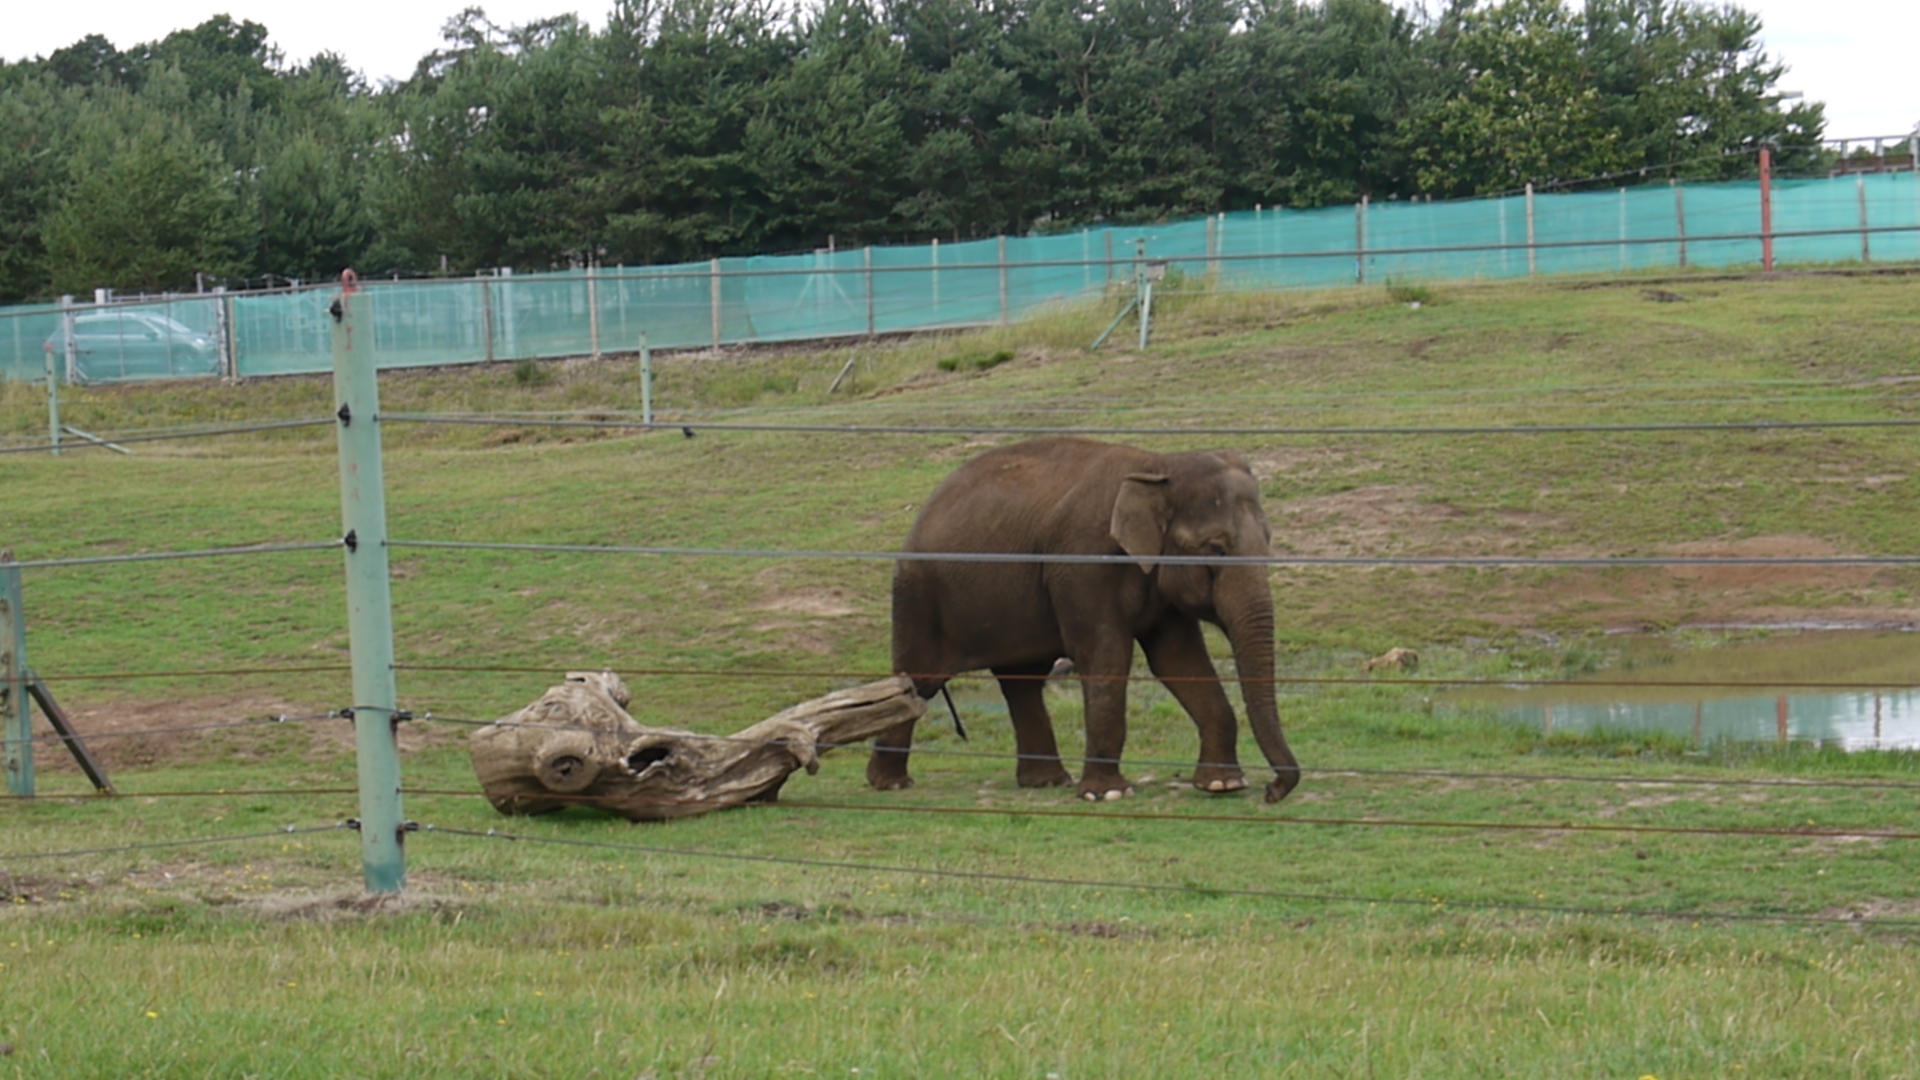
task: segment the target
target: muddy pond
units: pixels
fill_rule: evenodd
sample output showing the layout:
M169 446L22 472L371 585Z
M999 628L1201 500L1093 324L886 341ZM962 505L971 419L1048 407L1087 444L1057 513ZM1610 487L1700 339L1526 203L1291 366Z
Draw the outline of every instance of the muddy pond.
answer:
M1810 742L1853 750L1920 749L1920 633L1843 631L1778 632L1756 640L1707 647L1663 637L1637 636L1608 642L1619 654L1613 665L1572 682L1543 687L1475 687L1442 693L1438 701L1458 707L1491 706L1512 719L1548 731L1601 731L1666 733L1703 745L1721 740Z

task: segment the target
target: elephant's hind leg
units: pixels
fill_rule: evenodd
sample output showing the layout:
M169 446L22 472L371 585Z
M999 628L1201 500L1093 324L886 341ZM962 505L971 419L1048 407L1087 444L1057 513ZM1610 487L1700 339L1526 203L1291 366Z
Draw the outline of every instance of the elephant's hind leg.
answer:
M1070 774L1061 763L1053 729L1044 701L1044 687L1054 662L1047 661L1035 664L1004 666L992 668L1008 706L1015 737L1018 757L1016 779L1019 787L1041 787L1062 786L1073 782Z

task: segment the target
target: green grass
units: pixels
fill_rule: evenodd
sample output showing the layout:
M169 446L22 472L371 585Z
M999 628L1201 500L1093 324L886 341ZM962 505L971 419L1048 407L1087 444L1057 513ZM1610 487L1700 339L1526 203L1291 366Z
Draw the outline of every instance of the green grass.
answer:
M1820 834L1910 831L1916 756L1527 732L1403 680L1293 687L1281 706L1308 780L1279 808L1177 788L1195 750L1191 725L1157 684L1135 685L1127 766L1141 794L1113 807L1014 787L1004 706L986 681L956 683L970 744L936 711L922 726L911 791L868 792L855 749L788 783L782 805L638 828L585 810L507 821L474 796L464 732L535 698L560 669L606 666L626 674L641 722L723 732L887 667L887 563L398 549L392 554L401 703L424 715L403 732L408 838L409 891L384 906L359 895L356 836L333 830L132 851L16 857L334 824L356 813L354 778L347 724L323 719L191 734L141 731L349 705L340 555L332 551L26 571L29 659L83 724L128 797L0 802L0 1076L1213 1076L1902 1076L1919 1072L1916 842ZM1084 350L1115 309L1070 310L1012 328L846 346L657 357L657 407L674 420L940 426L1397 427L1912 416L1915 284L1901 277L1662 281L1686 303L1652 302L1637 283L1427 287L1417 310L1387 291L1158 297L1154 348ZM1278 550L1314 554L1911 553L1920 446L1906 429L1557 435L1138 437L1143 446L1240 448L1261 475ZM385 427L391 527L397 539L885 551L941 476L993 438L394 424ZM1274 573L1286 673L1344 677L1387 646L1418 647L1425 677L1535 678L1627 668L1615 627L1668 628L1702 649L1746 634L1704 624L1911 621L1918 579L1907 569L1730 571L1306 567ZM340 528L333 435L325 427L136 446L137 456L8 454L0 546L34 559L332 539ZM637 365L618 359L383 375L384 411L629 418L640 408ZM325 379L69 389L62 418L98 433L328 415ZM0 384L0 435L26 443L46 429L40 389ZM42 792L79 795L80 776L42 744ZM1077 698L1049 692L1064 749L1079 749Z

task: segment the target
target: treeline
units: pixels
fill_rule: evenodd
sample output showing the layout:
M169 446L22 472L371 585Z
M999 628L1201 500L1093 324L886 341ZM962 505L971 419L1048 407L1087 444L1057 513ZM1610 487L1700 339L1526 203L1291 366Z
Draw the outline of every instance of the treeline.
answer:
M620 0L600 33L569 16L505 29L468 8L406 82L371 88L332 55L288 65L261 25L220 17L124 53L96 35L46 57L0 66L0 301L112 287L150 290L271 276L316 279L351 265L379 275L670 261L840 245L954 239L1243 208L1479 194L1615 174L1702 179L1753 175L1755 147L1775 144L1786 169L1815 161L1823 122L1820 104L1779 102L1780 66L1758 48L1759 20L1738 8L1675 1L1453 0L1437 13L1411 14L1385 0L831 0L795 11L763 0Z

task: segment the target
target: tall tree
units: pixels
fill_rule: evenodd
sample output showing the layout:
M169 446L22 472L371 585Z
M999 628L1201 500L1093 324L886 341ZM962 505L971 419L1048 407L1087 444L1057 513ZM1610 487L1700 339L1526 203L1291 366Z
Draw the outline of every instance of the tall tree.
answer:
M103 286L126 290L175 290L193 287L196 271L220 276L244 274L248 231L232 181L213 146L196 140L184 124L149 114L127 136L113 131L91 131L70 165L72 184L45 222L44 242L51 286L55 291L79 293Z

